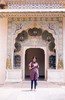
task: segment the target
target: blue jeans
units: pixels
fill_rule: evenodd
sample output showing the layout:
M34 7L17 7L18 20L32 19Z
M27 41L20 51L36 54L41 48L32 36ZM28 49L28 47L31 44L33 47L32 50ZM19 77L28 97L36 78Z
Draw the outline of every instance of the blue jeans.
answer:
M34 85L34 89L36 89L37 84L37 80L31 80L31 89L33 89L33 83Z

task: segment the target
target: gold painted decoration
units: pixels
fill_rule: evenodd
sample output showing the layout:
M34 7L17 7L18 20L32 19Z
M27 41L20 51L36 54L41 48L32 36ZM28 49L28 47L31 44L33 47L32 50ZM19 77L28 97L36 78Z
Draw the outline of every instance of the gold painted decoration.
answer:
M58 69L63 69L63 62L62 58L59 58L58 63Z
M33 27L36 27L37 25L37 23L33 23Z
M9 55L7 58L6 65L6 69L12 69L11 59Z

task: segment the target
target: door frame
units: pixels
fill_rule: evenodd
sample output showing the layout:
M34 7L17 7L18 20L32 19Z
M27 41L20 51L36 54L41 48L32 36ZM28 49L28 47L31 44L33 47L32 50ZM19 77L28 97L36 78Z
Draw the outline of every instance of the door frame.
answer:
M22 63L23 67L22 65L22 80L25 80L25 58L26 50L32 48L39 48L44 50L45 56L45 80L47 80L47 75L48 75L47 71L48 67L48 53L47 55L48 51L47 53L47 47L35 46L37 47L33 46L24 46L23 49L23 57L22 61L23 59Z

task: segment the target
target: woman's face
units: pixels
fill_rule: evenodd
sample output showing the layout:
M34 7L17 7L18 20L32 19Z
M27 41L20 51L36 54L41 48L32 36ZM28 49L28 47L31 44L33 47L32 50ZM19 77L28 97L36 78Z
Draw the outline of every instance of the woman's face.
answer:
M33 58L33 62L36 62L36 58Z

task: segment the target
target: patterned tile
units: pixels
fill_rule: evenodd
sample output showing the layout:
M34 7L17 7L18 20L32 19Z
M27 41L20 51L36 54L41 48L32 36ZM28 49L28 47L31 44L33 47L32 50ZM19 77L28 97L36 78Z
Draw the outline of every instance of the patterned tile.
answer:
M17 4L11 4L13 5L9 4L8 7L8 9L58 9L63 7L63 4L31 4L23 5L19 4L21 5Z

